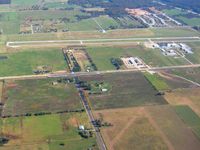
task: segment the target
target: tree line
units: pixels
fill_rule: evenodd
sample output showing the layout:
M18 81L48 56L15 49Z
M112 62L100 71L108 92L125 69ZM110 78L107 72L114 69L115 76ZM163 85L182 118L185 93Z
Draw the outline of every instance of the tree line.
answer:
M11 2L11 0L0 0L0 4L10 4Z

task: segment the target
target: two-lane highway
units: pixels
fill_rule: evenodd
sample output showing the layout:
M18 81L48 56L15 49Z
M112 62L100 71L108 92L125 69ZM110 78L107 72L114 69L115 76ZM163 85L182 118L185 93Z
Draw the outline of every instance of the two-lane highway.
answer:
M95 119L93 115L90 107L88 103L87 99L84 94L84 91L80 88L80 84L78 82L78 77L74 77L76 85L76 87L78 91L82 101L82 103L88 116L91 123L92 124L95 131L97 143L100 150L106 150L106 147L100 132L98 127L97 127L93 124L95 121Z

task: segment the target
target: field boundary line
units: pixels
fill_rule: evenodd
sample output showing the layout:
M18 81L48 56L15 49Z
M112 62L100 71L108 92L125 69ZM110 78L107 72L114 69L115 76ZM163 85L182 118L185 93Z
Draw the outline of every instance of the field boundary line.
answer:
M151 124L156 130L159 134L162 139L169 149L170 150L175 150L175 149L167 137L160 128L149 113L145 110L147 109L144 109L144 113L147 118Z
M182 76L177 75L173 74L166 73L166 74L179 78L189 82L199 87L200 87L200 83L193 81Z
M112 140L110 144L111 149L115 150L114 149L113 147L114 145L123 135L132 124L137 118L136 116L132 118L131 117L131 121L130 119L129 121L125 126Z
M99 26L102 32L105 32L105 30L96 19L97 18L93 18L94 22Z

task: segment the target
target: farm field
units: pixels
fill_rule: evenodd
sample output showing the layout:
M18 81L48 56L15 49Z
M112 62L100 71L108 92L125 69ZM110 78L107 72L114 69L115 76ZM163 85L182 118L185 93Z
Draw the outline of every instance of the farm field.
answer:
M192 83L189 82L179 78L175 77L172 75L165 72L162 72L151 74L147 72L143 72L144 76L149 82L156 90L161 91L161 93L164 92L166 94L170 94L177 90L178 89L187 89L195 87Z
M164 9L163 12L171 16L176 15L187 14L187 12L177 9Z
M200 122L200 118L189 106L185 106L181 105L183 106L175 106L175 109L177 113L184 122L191 128L192 128L193 132L198 136L199 139L200 137L200 128L199 126Z
M195 87L195 85L185 80L175 76L174 75L167 72L168 71L163 71L161 72L160 72L156 75L158 75L158 79L161 80L163 81L161 82L165 82L162 84L167 84L169 91L178 89L191 88Z
M78 133L77 129L79 124L81 124L88 128L91 128L86 113L65 113L67 114L53 115L37 116L27 117L9 118L1 119L1 134L5 135L9 139L8 143L0 147L1 150L25 149L32 149L51 150L55 150L59 149L62 150L66 149L71 150L77 149L78 150L83 150L87 149L91 147L96 147L95 137L91 137L87 139L82 138Z
M17 34L19 33L20 23L18 16L19 15L15 12L0 12L0 28L2 33L3 31L3 34Z
M5 90L4 104L5 102L3 113L3 115L7 116L8 115L16 115L30 113L50 112L71 111L79 110L83 109L80 100L80 98L76 89L73 83L58 83L54 85L53 84L55 81L56 83L58 79L54 78L56 79L48 79L28 80L10 81L6 81L5 86L6 92Z
M119 73L121 74L116 74L100 75L92 77L93 76L83 77L79 78L84 81L97 81L101 82L101 81L105 82L111 86L111 90L107 93L104 93L100 95L96 94L92 95L93 94L89 95L89 99L92 107L94 109L118 108L122 108L126 107L146 105L160 105L168 103L164 100L164 98L160 96L155 95L159 92L152 87L152 86L145 78L142 73ZM144 89L145 86L145 91Z
M141 107L134 107L136 108L115 109L103 110L94 112L97 119L101 119L103 122L107 122L112 124L112 126L108 127L102 127L101 130L102 135L106 143L106 145L110 150L113 149L117 150L130 149L138 150L155 149L165 150L169 149L160 133L151 122L148 115L146 112L145 108Z
M168 90L170 89L169 85L157 74L144 73L144 75L149 82L153 85L153 87L159 91L163 91Z
M197 17L193 18L192 18L178 17L178 19L182 21L186 24L192 26L198 26L200 23L200 18Z
M195 42L191 43L187 43L192 49L194 53L195 54L190 55L186 55L186 58L193 62L194 63L198 63L196 64L200 63L200 42Z
M98 26L94 21L92 18L88 18L90 19L85 19L77 22L71 23L67 23L66 25L70 31L94 31L99 29L100 30Z
M200 83L200 68L187 68L189 69L184 69L172 70L172 74L173 72L174 74L185 78L191 80L195 82Z
M153 49L148 49L141 45L134 45L136 46L124 47L126 48L120 47L101 47L87 48L87 51L93 60L99 70L112 70L116 68L111 64L111 58L119 58L125 56L129 56L138 57L142 59L147 65L155 67L162 66L182 65L188 63L183 59L176 59L166 56L162 55L162 54L159 49L151 50Z
M54 1L56 0L51 1L53 0L48 0L50 1L45 1L45 5L44 6L49 9L58 9L62 8L60 9L71 8L77 8L75 6L71 5L68 4L67 1L59 0Z
M11 4L16 5L32 5L36 4L41 0L28 0L30 1L22 0L11 0Z
M196 32L189 29L183 28L185 29L177 28L160 28L158 29L124 29L112 30L106 31L108 32L104 34L98 31L87 31L89 32L84 31L76 32L56 33L42 33L32 34L34 35L28 34L22 35L14 34L4 35L5 41L18 41L45 40L54 40L73 39L91 39L96 38L94 39L103 38L139 38L162 37L182 37L184 36L189 37L194 36L198 36L200 35Z
M0 60L0 76L10 76L21 75L34 74L33 71L42 66L46 66L50 67L52 71L57 71L66 69L67 65L65 64L64 57L61 51L62 50L58 48L44 49L46 48L41 48L36 50L34 49L29 49L25 51L22 51L10 53L4 53L0 54L0 56L5 57L8 59Z
M131 19L127 16L122 17L117 19L112 18L107 15L100 15L96 17L92 16L88 11L84 12L77 8L75 9L69 9L64 11L62 10L57 9L26 11L16 11L4 12L0 12L0 28L2 32L2 34L6 35L9 34L19 34L19 33L23 35L26 34L31 35L32 31L31 31L31 25L35 26L36 24L38 28L41 28L39 30L35 30L32 32L37 33L49 33L53 32L55 33L57 32L64 33L67 31L100 31L103 29L107 30L114 29L133 28L137 26L142 26L140 23L133 19ZM50 3L52 6L56 4ZM61 5L63 5L62 2ZM56 31L53 30L56 29Z
M185 24L192 26L198 26L200 23L200 18L196 15L190 13L185 10L171 9L164 9L163 12L179 21Z
M2 102L3 90L3 82L0 82L0 102Z
M189 3L181 0L146 0L0 0L0 150L200 150L200 27L200 13L197 0L193 0Z
M170 93L166 93L165 98L168 102L169 104L177 106L175 105L188 105L191 109L192 107L192 110L200 116L200 89L198 88L190 88L192 89L187 88L185 89L177 89Z
M0 12L5 12L9 11L9 12L13 10L11 9L10 8L8 4L3 4L5 5L0 5Z
M66 25L70 31L90 31L94 30L101 31L102 29L106 30L110 30L111 27L118 29L123 28L123 26L119 20L119 22L112 18L106 15L102 15L102 16L90 18L88 19L86 19L79 21L71 23L67 23ZM137 22L134 23L137 25Z
M156 149L156 148L164 150L167 149L181 149L186 150L189 148L196 150L198 150L200 143L197 137L193 133L193 131L189 128L187 126L179 117L173 107L166 105L160 106L150 106L130 108L120 109L115 109L103 110L95 111L95 117L103 122L107 122L113 125L109 127L102 127L101 130L102 135L105 140L108 149L112 149L121 150L125 148L128 149L134 149L138 150L149 149Z
M154 32L154 36L157 37L184 37L199 36L200 34L200 33L196 32L189 28L152 28L154 29L150 29Z
M164 106L160 106L156 107L157 106L152 107L148 107L146 110L154 121L158 126L163 133L169 141L175 150L176 149L187 150L189 149L198 150L200 145L200 142L196 135L193 132L191 128L188 128L188 127L180 118L176 113L175 109L172 107L168 105L162 105Z

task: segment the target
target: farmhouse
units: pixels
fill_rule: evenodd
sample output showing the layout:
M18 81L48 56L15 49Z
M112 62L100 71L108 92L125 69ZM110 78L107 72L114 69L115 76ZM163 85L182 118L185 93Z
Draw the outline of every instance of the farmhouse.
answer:
M82 131L86 130L84 129L86 128L82 125L79 125L78 129Z
M103 92L107 92L109 90L105 88L104 88L100 90Z

